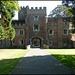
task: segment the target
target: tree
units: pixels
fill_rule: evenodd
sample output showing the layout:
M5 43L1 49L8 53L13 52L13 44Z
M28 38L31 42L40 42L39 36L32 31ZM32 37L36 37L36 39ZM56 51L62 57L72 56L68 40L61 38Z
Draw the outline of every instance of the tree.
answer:
M72 15L70 21L70 23L71 21L73 25L73 29L70 31L73 33L75 33L75 0L62 0L62 4L68 8L68 7L72 8L68 10L72 13Z
M0 10L1 18L0 21L1 19L2 23L0 23L0 40L7 38L5 39L11 39L12 40L15 36L15 30L12 26L11 24L12 20L12 19L15 15L15 11L17 10L18 12L20 9L20 8L18 4L18 1L0 1Z
M68 8L62 5L58 5L57 7L50 12L49 16L52 17L68 17L72 16L72 13L68 10L71 8Z

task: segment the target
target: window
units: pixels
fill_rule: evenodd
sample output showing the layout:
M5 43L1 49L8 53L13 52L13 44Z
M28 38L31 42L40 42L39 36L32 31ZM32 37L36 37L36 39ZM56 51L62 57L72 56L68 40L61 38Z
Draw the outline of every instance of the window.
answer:
M68 44L66 43L68 42L64 41L64 45Z
M13 39L12 44L15 44L15 40L14 41Z
M52 35L53 33L53 31L51 30L49 30L49 34Z
M19 43L21 45L23 45L23 40L20 40Z
M34 20L37 21L38 20L38 16L34 16Z
M34 31L39 31L39 25L34 25Z
M1 18L1 13L0 15L0 20Z
M50 41L50 45L52 45L52 41Z
M23 30L20 30L20 35L23 35Z
M67 29L64 29L64 34L68 34L68 33Z

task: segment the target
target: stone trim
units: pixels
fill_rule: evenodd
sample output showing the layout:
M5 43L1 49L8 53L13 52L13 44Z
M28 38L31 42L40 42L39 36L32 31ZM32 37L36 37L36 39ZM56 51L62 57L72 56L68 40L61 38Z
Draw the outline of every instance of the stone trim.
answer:
M67 28L64 28L63 31L63 35L68 35L69 31ZM67 30L67 34L64 34L64 30Z
M33 32L38 32L40 31L40 25L36 24L34 24L33 27ZM34 25L38 25L38 30L36 31L34 29Z

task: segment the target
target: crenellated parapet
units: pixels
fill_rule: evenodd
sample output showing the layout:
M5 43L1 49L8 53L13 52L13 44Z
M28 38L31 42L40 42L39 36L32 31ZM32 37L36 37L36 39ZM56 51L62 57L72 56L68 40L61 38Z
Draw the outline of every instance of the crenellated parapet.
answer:
M32 7L28 9L27 10L27 14L44 14L45 17L46 15L46 7L34 7L36 8Z
M20 6L21 10L24 9L28 8L29 10L29 6Z
M23 23L15 23L11 25L14 26L22 26L26 23L21 24Z
M33 7L29 8L35 10L42 9L46 9L46 7L34 7L36 8Z
M26 9L26 7L24 6L19 7L22 9Z
M29 6L23 6L19 7L22 9L18 12L18 19L21 20L25 20L26 16L27 15L32 14L30 15L35 14L41 14L45 16L47 15L46 12L46 7L33 7L29 8Z
M25 21L23 20L13 20L12 22L12 26L15 27L21 27L25 26Z
M24 7L26 6L24 6L19 7L22 9L26 9L26 8L35 10L38 9L46 9L46 7L33 7L29 8L29 6Z

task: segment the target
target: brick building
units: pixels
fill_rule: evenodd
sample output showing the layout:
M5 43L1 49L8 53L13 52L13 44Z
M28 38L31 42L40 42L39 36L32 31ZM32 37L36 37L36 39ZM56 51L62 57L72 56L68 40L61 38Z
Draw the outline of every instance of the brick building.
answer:
M38 7L32 8L34 7L29 8L28 6L25 7L21 7L21 9L18 13L18 20L14 20L12 21L12 25L15 29L16 33L16 35L12 42L12 45L11 42L9 43L11 44L10 47L12 46L13 47L23 47L21 48L28 46L26 45L30 45L32 47L37 47L44 48L46 46L50 48L65 48L63 47L69 48L74 47L73 45L74 41L72 44L72 34L69 33L70 26L72 28L69 22L66 21L69 20L69 17L63 17L59 18L55 17L51 18L52 17L46 17L47 13L46 15L46 7L41 8L43 7L36 8ZM3 41L5 42L4 39Z

